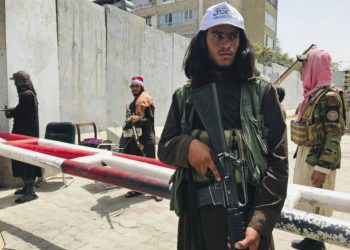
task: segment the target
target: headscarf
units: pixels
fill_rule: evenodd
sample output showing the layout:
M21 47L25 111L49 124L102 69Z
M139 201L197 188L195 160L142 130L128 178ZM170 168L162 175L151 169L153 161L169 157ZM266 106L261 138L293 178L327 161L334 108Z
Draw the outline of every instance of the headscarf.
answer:
M18 94L20 95L24 92L28 90L33 93L35 101L35 105L38 106L38 104L37 95L33 85L32 82L30 75L24 70L17 71L19 72L14 73L12 78L15 82Z
M135 103L135 114L141 117L142 118L144 118L145 114L145 109L148 107L152 107L153 109L155 108L154 104L153 99L147 92L143 91L137 98L136 102Z
M302 102L300 103L298 111L298 119L300 119L308 102L310 96L318 90L323 87L331 85L332 75L332 60L330 54L326 50L316 47L315 47L310 50L305 66L304 64L304 69L303 90L304 88L303 96L304 98Z

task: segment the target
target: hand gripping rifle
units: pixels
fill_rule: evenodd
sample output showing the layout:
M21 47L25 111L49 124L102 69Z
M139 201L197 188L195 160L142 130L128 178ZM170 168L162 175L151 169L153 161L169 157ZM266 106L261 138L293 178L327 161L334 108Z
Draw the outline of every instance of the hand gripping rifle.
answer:
M213 184L221 187L223 202L226 211L230 242L233 250L236 242L244 239L244 218L242 209L248 202L247 194L246 175L246 167L243 161L234 157L228 150L224 135L224 131L218 100L216 87L215 83L211 83L197 89L193 90L191 96L195 111L198 115L209 136L209 140L216 156L214 160L221 177L221 181Z
M145 156L143 149L144 149L144 145L139 141L139 135L138 137L137 132L135 126L131 121L129 118L133 115L130 110L127 113L127 117L123 126L123 130L129 127L132 129L133 137L135 140L137 146L140 150L143 156Z

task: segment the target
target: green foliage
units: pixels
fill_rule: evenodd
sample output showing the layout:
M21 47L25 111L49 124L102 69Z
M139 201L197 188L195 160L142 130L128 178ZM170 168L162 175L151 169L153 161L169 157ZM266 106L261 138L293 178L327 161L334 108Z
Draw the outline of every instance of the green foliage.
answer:
M259 43L252 43L252 44L255 54L258 63L259 63L266 66L271 66L272 62L283 66L288 67L294 63L295 59L296 58L290 58L288 54L287 53L283 53L281 47L278 45L279 43L277 39L277 45L274 51L271 49L263 46ZM339 71L342 63L334 62L332 64L332 70L335 71Z
M261 44L257 43L253 43L252 45L254 49L256 58L258 62L259 63L265 65L270 66L270 65L273 61L273 51L269 48L263 47Z
M339 71L340 67L340 63L334 62L332 64L332 70L335 71Z
M267 48L263 46L259 43L253 43L252 45L255 52L256 60L257 58L258 63L260 63L267 66L270 66L272 62L283 66L288 67L294 62L294 59L290 58L288 54L286 53L282 53L281 47L277 46L274 52L271 48Z

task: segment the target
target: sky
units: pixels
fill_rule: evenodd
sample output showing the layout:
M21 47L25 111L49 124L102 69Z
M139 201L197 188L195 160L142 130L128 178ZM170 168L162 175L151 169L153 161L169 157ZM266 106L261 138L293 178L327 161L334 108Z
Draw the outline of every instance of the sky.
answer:
M340 69L350 69L350 0L278 0L277 36L282 52L286 53L291 57L300 54L308 48L313 43L329 51L332 57L333 62L340 63Z

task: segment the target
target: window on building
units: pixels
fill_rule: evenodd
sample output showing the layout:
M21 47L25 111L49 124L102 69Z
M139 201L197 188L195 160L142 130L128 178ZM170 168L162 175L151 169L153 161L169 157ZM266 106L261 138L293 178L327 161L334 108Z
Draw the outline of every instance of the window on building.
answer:
M174 0L161 0L161 4L169 3L174 2L176 1Z
M192 23L196 21L198 17L198 11L194 9L188 9L190 10L185 10L181 12L181 23L185 24L186 23Z
M170 13L162 14L159 15L159 27L172 27L186 24L195 22L198 18L198 11L193 9L189 9L191 10L178 11Z
M275 40L269 36L267 35L265 35L265 42L264 46L273 50L275 49Z
M162 27L170 27L179 25L180 21L180 13L178 12L174 12L170 13L162 14L159 16L159 26Z
M270 14L266 11L265 12L265 25L272 29L274 31L276 31L276 28L277 24L276 26L277 23L275 18Z
M152 16L146 16L145 19L146 25L151 26L152 26L151 20Z

